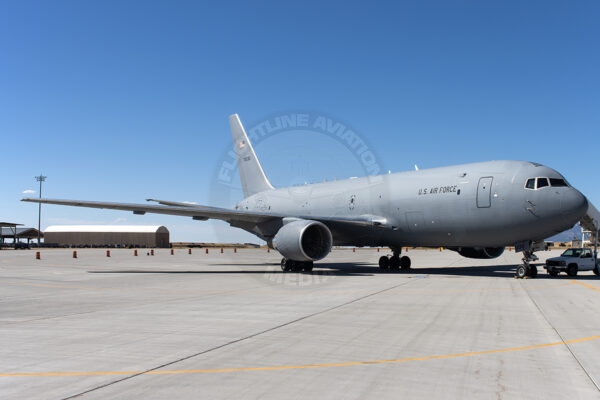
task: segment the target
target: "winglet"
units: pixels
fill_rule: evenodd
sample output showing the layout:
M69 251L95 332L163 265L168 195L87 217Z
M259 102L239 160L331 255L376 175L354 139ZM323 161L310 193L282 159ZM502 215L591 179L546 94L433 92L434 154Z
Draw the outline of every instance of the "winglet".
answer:
M237 114L234 114L229 117L230 127L234 145L234 151L237 156L237 163L244 196L246 198L260 192L274 189L267 178L254 151L242 124Z

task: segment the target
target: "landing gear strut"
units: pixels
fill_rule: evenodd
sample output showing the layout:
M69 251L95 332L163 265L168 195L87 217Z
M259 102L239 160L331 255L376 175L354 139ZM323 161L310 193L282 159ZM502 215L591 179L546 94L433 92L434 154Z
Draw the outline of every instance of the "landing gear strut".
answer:
M534 251L528 250L523 250L523 256L522 260L523 264L518 265L515 273L515 277L521 279L526 278L524 277L535 278L537 275L537 267L530 263L539 259L534 253Z
M393 247L391 248L394 255L388 256L384 256L380 257L379 262L379 267L383 270L391 269L392 270L399 270L397 269L405 270L409 270L411 266L411 261L409 257L405 256L400 257L401 252L401 248Z
M306 261L306 262L290 260L291 259L282 258L281 263L281 268L283 272L301 272L303 271L308 272L312 272L314 265L312 261Z

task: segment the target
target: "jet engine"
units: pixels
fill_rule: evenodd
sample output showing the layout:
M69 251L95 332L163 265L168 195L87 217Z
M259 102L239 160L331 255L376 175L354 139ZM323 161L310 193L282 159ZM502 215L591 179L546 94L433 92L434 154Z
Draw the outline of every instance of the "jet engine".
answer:
M490 259L499 257L503 253L505 249L504 247L464 247L460 248L451 248L451 250L457 251L460 255L467 258L482 259Z
M330 252L333 242L331 233L327 226L320 222L311 220L297 220L286 224L276 233L272 240L273 248L280 252L286 259L297 261L314 261L322 259Z

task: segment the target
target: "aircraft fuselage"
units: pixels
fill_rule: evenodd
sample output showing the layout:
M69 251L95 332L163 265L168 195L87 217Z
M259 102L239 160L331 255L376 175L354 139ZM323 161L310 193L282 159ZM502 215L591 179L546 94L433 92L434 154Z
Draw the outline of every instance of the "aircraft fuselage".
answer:
M336 245L373 246L466 246L484 246L489 247L513 245L520 241L541 240L572 227L588 210L587 200L580 192L567 184L559 173L543 165L519 161L492 161L327 182L265 191L249 197L238 204L236 209L246 211L297 215L301 218L371 220L371 225L362 225L351 230L345 229L336 230L335 222L330 224ZM527 182L536 178L547 178L548 186L527 188Z

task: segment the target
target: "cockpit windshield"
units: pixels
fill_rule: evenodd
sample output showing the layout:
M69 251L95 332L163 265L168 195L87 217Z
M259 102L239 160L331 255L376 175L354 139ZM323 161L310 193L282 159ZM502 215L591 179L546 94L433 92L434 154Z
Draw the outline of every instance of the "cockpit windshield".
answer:
M533 190L539 189L550 186L553 187L568 187L567 183L563 178L559 178L536 177L538 178L530 178L526 180L525 188Z
M550 178L550 182L551 186L556 187L567 187L568 185L564 179L556 178Z

